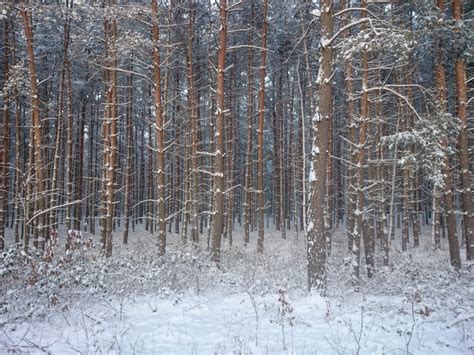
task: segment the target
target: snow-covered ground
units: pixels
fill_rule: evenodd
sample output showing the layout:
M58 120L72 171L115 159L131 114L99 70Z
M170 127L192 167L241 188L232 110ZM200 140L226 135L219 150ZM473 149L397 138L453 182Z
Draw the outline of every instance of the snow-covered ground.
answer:
M344 232L335 231L328 273L328 288L326 297L307 292L304 241L289 234L285 241L275 232L267 233L265 254L259 257L252 246L246 250L240 243L240 234L234 233L237 246L224 245L221 265L217 267L208 261L204 240L202 248L182 247L177 236L171 238L168 255L162 258L155 257L154 237L140 231L131 236L132 243L126 247L116 246L113 257L106 260L98 256L99 248L76 251L69 260L56 255L52 262L42 262L40 258L27 258L19 253L9 252L0 259L0 353L92 354L97 353L126 354L448 354L471 354L474 350L474 281L472 265L466 266L460 274L455 273L449 265L446 247L440 252L433 253L429 246L429 237L423 238L421 248L402 254L397 249L398 240L393 241L390 267L378 269L374 279L363 278L360 292L353 292L350 283L350 261L347 257Z
M264 354L288 353L295 354L354 354L358 352L368 354L400 354L405 353L428 354L459 354L468 353L473 323L448 312L424 317L419 315L420 305L412 306L402 298L380 297L355 297L345 300L308 295L290 301L293 311L287 315L279 311L278 295L253 296L245 293L231 295L211 294L160 299L157 295L121 300L116 298L104 299L93 305L82 305L66 312L52 309L43 320L9 323L2 325L2 353L12 350L29 351L33 353L45 351L56 354L81 353L164 354Z

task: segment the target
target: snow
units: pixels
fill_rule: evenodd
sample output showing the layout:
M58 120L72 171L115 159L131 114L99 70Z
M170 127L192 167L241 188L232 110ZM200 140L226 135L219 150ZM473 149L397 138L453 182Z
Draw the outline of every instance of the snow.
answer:
M325 37L321 37L320 44L321 42L321 47L324 48L328 46L330 46L328 45L332 42L330 40Z
M231 295L212 294L162 300L155 296L148 296L122 302L117 299L110 301L104 300L96 305L61 312L53 309L47 321L4 325L4 334L1 338L3 351L12 349L45 348L56 354L105 352L120 353L162 354L215 353L283 353L311 354L315 352L327 354L356 353L359 346L364 353L385 354L397 354L408 350L418 354L464 354L463 340L470 331L465 327L456 327L455 321L450 328L439 316L425 319L417 313L412 320L410 308L401 298L392 299L372 297L363 300L356 296L351 302L331 298L325 299L315 295L308 295L292 301L292 323L287 319L279 317L279 312L277 295L256 296L254 309L250 295L243 293ZM454 319L462 323L465 319ZM413 337L409 338L413 327Z
M422 247L405 253L399 252L400 234L391 243L391 265L387 268L380 268L380 259L376 260L376 273L373 279L361 278L361 292L354 292L350 285L351 271L344 229L335 230L328 267L328 288L326 297L306 291L305 249L303 235L287 231L288 240L283 240L277 231L266 231L265 256L255 254L256 233L251 233L251 246L245 250L236 230L232 247L223 239L222 264L218 267L208 261L206 250L180 246L179 236L171 235L167 257L161 260L153 255L156 238L139 231L130 234L130 246L115 246L113 257L106 259L97 257L98 249L75 250L69 261L50 267L51 273L43 270L45 281L26 285L20 279L29 275L21 265L24 254L2 256L4 272L0 280L0 353L15 352L65 354L83 353L136 354L441 354L470 354L474 348L474 295L472 265L468 265L459 275L448 264L447 240L443 239L443 251L433 253L430 248L429 226L425 226ZM46 268L46 264L31 258L41 267Z

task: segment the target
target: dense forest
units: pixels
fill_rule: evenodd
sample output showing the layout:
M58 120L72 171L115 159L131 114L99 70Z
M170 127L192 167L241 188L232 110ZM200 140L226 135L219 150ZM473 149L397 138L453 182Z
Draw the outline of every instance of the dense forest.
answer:
M6 260L16 252L30 259L26 264L53 261L59 243L69 256L78 244L96 247L99 257L106 261L137 240L153 241L136 249L148 249L160 259L181 245L203 250L212 265L226 264L226 250L255 250L256 255L269 254L267 247L277 239L303 246L304 266L300 271L310 289L326 294L328 282L328 263L333 251L342 245L341 259L348 260L351 289L359 291L363 282L421 248L430 255L445 250L454 273L470 268L474 254L473 168L474 164L474 48L474 7L470 1L454 0L217 0L52 0L8 1L0 1L0 146L0 248L4 265L1 275L7 272Z
M263 251L265 225L273 224L285 239L290 231L307 235L311 287L323 281L324 260L334 224L346 224L349 248L354 254L354 276L358 279L361 244L365 252L367 272L372 272L376 241L380 239L386 265L394 227L402 228L402 247L419 244L420 224L433 224L433 248L439 248L441 234L448 237L451 262L457 269L461 267L459 243L465 244L467 258L472 259L474 222L471 187L472 126L468 123L468 75L472 69L472 21L463 17L462 2L454 1L449 9L443 1L349 3L326 1L319 5L308 1L275 2L173 1L168 4L122 1L70 1L2 3L2 192L0 220L0 248L5 249L5 228L14 229L14 244L44 249L51 232L59 226L100 234L106 255L112 255L113 231L123 222L123 233L113 236L127 244L129 231L144 222L146 231L157 234L158 254L166 253L167 234L179 234L184 242L208 238L213 260L219 262L221 238L232 240L236 223L243 228L244 243L249 243L249 230L258 229L258 250Z
M452 265L461 268L460 243L466 244L467 258L471 260L474 224L471 187L472 126L468 125L468 74L472 63L472 20L463 18L462 2L454 1L450 9L441 1L347 3L326 1L319 5L308 1L274 2L176 1L166 4L120 1L70 1L2 3L2 192L0 221L1 249L5 248L5 228L14 228L14 243L28 250L30 244L42 248L57 225L100 234L106 255L112 255L112 232L123 222L123 233L113 236L127 244L129 232L138 223L146 223L145 230L157 234L158 254L166 253L167 234L179 234L184 242L208 238L213 260L219 261L221 238L232 240L236 223L243 228L242 238L248 243L250 230L258 229L258 250L263 251L265 225L273 224L285 239L290 231L307 236L311 286L323 281L324 257L329 246L332 225L346 224L349 248L357 262L353 274L358 279L361 244L365 252L367 272L372 272L376 240L381 240L386 264L394 227L402 228L402 246L419 243L420 223L433 225L433 248L440 247L440 236L447 234ZM457 228L457 219L462 219L462 228Z

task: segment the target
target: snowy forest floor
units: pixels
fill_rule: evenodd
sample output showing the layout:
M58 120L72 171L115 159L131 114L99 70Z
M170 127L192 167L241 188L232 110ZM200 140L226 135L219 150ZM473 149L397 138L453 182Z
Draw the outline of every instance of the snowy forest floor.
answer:
M410 354L472 354L474 349L474 265L465 265L459 274L450 267L446 239L440 252L431 252L429 230L425 230L420 247L401 254L399 236L391 242L390 267L381 267L381 254L377 258L375 277L368 279L362 276L360 292L353 292L350 280L350 262L344 230L336 229L333 235L332 249L328 266L328 286L326 298L306 291L306 253L302 233L297 240L292 232L287 232L288 239L283 240L278 232L266 232L265 253L259 256L255 250L255 234L250 247L244 248L240 232L234 232L234 246L230 247L225 239L219 268L210 262L204 240L200 247L182 246L179 236L169 235L168 253L160 258L156 256L156 236L138 230L130 236L130 243L126 246L120 245L121 234L117 231L113 257L106 259L100 256L100 248L81 249L68 256L64 254L64 240L62 236L52 261L44 262L40 256L27 257L24 253L14 250L6 252L0 257L0 354L14 353L89 354L99 353L122 354Z

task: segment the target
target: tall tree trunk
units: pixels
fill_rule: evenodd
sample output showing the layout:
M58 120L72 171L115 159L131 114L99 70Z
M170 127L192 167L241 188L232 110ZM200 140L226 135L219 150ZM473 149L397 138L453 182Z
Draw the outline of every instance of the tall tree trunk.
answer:
M305 123L306 119L305 115L304 94L302 87L301 77L299 67L299 63L298 61L297 72L297 77L299 94L300 106L300 114L298 128L298 132L301 157L300 158L301 176L300 180L301 180L301 220L302 222L301 229L303 232L306 225L306 159L306 140Z
M133 190L132 186L133 180L133 63L130 68L130 72L128 86L128 103L126 115L126 131L125 135L126 145L126 157L125 180L125 191L124 212L125 218L124 222L123 243L127 245L128 241L130 220L132 214L132 210L131 206L132 204Z
M308 283L309 289L314 288L324 290L326 286L326 266L327 248L324 209L326 192L328 131L329 120L331 116L332 102L331 85L333 51L331 43L325 41L333 36L333 12L331 0L320 0L321 15L320 19L321 25L320 64L317 82L318 88L318 97L317 106L313 119L313 127L314 133L312 147L312 162L309 181L310 185L310 209L306 228L308 271Z
M244 192L245 196L244 205L244 243L246 247L250 240L249 236L250 232L252 197L252 184L253 168L252 170L253 162L253 127L254 105L254 92L253 88L254 82L253 64L254 60L253 35L253 31L250 29L248 40L249 49L248 50L248 64L247 75L248 79L247 86L247 144L246 155L245 178L245 183ZM251 26L254 26L254 4L252 1L251 8Z
M50 206L52 209L49 216L49 224L51 229L57 229L57 213L54 207L57 205L59 192L59 167L61 151L61 145L63 130L63 120L64 98L65 72L64 64L60 76L56 123L56 133L55 142L53 163L51 183L51 191ZM64 43L65 51L66 53L69 34L68 36L69 28L68 21L66 21L64 25Z
M13 89L13 93L15 102L15 149L15 184L16 192L14 200L15 205L14 210L14 215L15 219L14 226L14 234L15 244L18 249L20 246L20 240L24 238L24 222L21 220L25 218L22 201L24 196L23 177L23 173L25 165L24 158L27 154L23 151L22 153L24 138L23 130L21 125L23 109L20 100L18 87L16 84ZM17 62L16 49L16 36L12 35L12 57L15 62ZM14 28L14 22L12 22L12 33L15 33Z
M117 143L117 137L118 133L117 126L118 117L117 112L117 44L117 26L116 19L106 19L104 23L107 47L106 48L106 56L108 74L107 91L106 95L107 99L106 108L106 118L104 122L107 126L105 138L107 161L106 159L105 186L105 255L108 257L112 255L113 222L114 218L115 192L117 157L118 148ZM109 0L109 6L115 6L115 0Z
M177 151L178 153L175 157L176 167L176 172L177 176L176 183L177 189L175 189L175 198L174 198L176 206L175 208L176 212L175 221L175 234L179 234L180 230L180 225L181 217L182 213L178 212L182 209L182 199L180 198L182 189L181 186L183 186L182 161L181 154L179 154L180 141L181 139L181 129L178 122L174 122L177 127L175 137L175 141L178 145ZM180 104L176 99L173 103L173 119L179 118L180 110ZM177 97L180 90L180 77L178 71L175 78L175 94Z
M41 145L42 135L42 126L40 114L40 105L34 52L33 45L32 19L29 10L21 3L20 11L23 21L24 32L26 40L26 46L29 64L30 84L31 121L32 128L31 146L32 149L35 174L34 178L36 202L35 207L37 212L44 210L44 170ZM31 222L39 234L43 234L42 226L46 225L43 215ZM26 238L24 247L26 252L28 251L28 241ZM31 196L26 197L31 199ZM29 217L25 216L26 220Z
M267 46L268 16L268 0L264 0L263 7L263 19L261 53L261 63L259 71L259 78L260 84L258 96L259 103L258 110L257 150L257 183L258 205L258 229L257 250L259 253L263 253L264 241L265 195L264 172L264 152L263 148L264 142L265 101L265 89L266 67L266 60L267 54L266 50Z
M286 151L285 147L286 139L286 132L285 128L286 116L285 117L286 108L285 101L283 97L283 83L284 71L288 70L282 64L279 79L280 111L277 124L279 133L278 137L279 153L278 157L279 161L278 165L279 169L278 173L279 183L279 189L278 193L279 197L279 208L280 226L282 238L286 240L286 222L285 224L286 197L285 190L287 186L285 177L286 173L285 165L286 159Z
M233 233L234 197L234 192L233 188L234 184L234 162L235 164L234 155L234 120L237 118L234 98L236 75L236 67L237 63L236 58L236 53L234 50L232 58L233 66L231 71L229 96L229 113L227 121L226 134L226 157L227 165L226 180L227 184L226 193L227 206L226 213L226 220L224 236L228 238L229 245L233 245Z
M388 266L389 262L389 236L386 209L387 211L387 198L385 193L386 189L386 182L387 176L386 167L384 163L384 154L382 141L381 141L384 134L384 127L382 108L382 93L378 91L378 97L376 103L376 116L378 119L376 130L376 158L378 162L377 167L377 178L379 182L379 192L378 194L379 200L377 204L377 234L379 239L381 240L383 253L383 262L384 266ZM380 71L377 77L379 84L381 84L380 79Z
M85 125L87 104L86 103L86 98L83 98L81 104L81 110L79 126L78 135L78 146L76 155L77 157L77 161L76 180L75 185L76 189L75 194L75 201L81 201L83 196L83 192L84 154L84 145ZM83 202L78 202L75 208L74 229L80 231L81 229L83 206Z
M155 204L154 193L154 172L153 145L153 131L152 126L150 123L148 126L147 163L146 162L147 170L147 183L148 181L147 190L147 217L146 221L145 230L149 231L153 236L154 230L154 208ZM146 141L145 136L144 137L144 141Z
M21 215L22 211L21 206L21 198L24 193L23 189L21 188L23 183L23 176L22 172L24 167L23 158L26 154L22 154L22 150L23 134L21 126L21 113L22 111L18 95L18 91L15 87L14 93L15 99L15 126L16 130L15 139L16 139L15 146L15 185L17 189L15 199L15 208L14 215L15 215L14 232L15 244L18 248L20 244L20 239L23 239L23 235L24 229L20 234L20 225L21 219L26 217ZM21 225L23 226L23 222Z
M276 77L272 83L272 87L276 87L273 101L275 106L272 113L273 148L273 165L274 169L273 180L273 200L274 202L272 210L274 218L276 231L281 231L282 204L281 189L282 182L281 181L281 162L280 158L281 154L280 147L281 143L280 125L282 120L281 117L283 109L282 106L281 73L282 69ZM280 63L280 68L282 67L282 63Z
M100 185L100 211L101 241L104 252L106 247L107 229L107 201L106 197L107 179L107 170L109 167L108 158L109 160L109 124L108 119L109 115L109 97L107 93L108 88L106 88L104 111L104 119L102 125L102 139L103 143L102 158L102 168ZM108 31L108 22L104 20L104 28L105 44L106 48L105 53L107 57L108 54L109 38ZM108 85L110 78L110 70L106 70L104 74L104 82Z
M411 202L410 199L410 169L412 168L409 161L406 161L404 165L401 167L402 171L402 241L402 251L407 251L408 245L409 245L410 229ZM399 115L401 115L402 130L409 132L411 128L410 124L410 120L409 116L412 114L407 107L404 106L405 103L403 99L399 99ZM399 73L397 80L400 84L403 84L401 77L402 73ZM404 148L403 154L406 155L410 152L408 148Z
M153 91L157 133L157 191L158 203L157 207L158 211L158 237L159 255L164 255L166 251L166 234L165 185L165 180L164 131L164 125L162 104L161 97L161 63L159 49L159 43L160 37L158 21L158 11L157 0L152 0L151 4L153 20L152 24L153 52L153 73L154 87Z
M461 174L461 183L462 187L461 202L465 232L466 248L466 256L468 261L474 259L474 209L472 203L472 193L469 154L468 129L467 104L466 66L465 60L462 57L458 56L455 62L456 93L457 101L457 114L461 122L461 129L459 135L459 151ZM453 0L452 6L453 17L456 23L462 22L463 10L461 0ZM457 268L461 267L461 263L454 259L458 259L457 253L453 250L451 256L451 263ZM450 240L450 245L453 244L452 248L456 248L457 241Z
M95 224L96 202L96 178L94 162L98 161L97 160L97 154L94 146L95 140L93 138L97 136L96 131L98 131L98 125L94 125L96 113L95 104L91 110L89 125L89 132L90 132L88 145L89 143L88 170L88 177L89 181L88 186L88 194L86 214L89 230L91 234L95 235Z
M5 230L7 218L8 195L9 187L9 158L10 136L10 94L5 90L6 84L9 79L9 46L10 20L4 20L5 26L3 35L3 81L3 97L2 120L3 124L1 153L0 154L0 234L0 250L4 250L5 246Z
M207 111L208 133L209 138L208 149L209 152L214 152L216 139L215 132L216 128L214 122L214 114L216 110L216 102L213 98L215 92L212 83L216 82L214 78L215 71L212 65L208 65L207 75L208 77L208 85L207 96L208 100ZM208 30L207 43L207 63L212 63L212 42L214 37L212 33L214 25L210 15L207 26ZM214 184L215 180L213 175L210 175L208 179L208 202L209 210L212 210L215 202L214 199ZM209 226L207 236L207 249L210 250L213 230L213 218L214 213L209 214ZM213 156L209 154L208 165L211 166L216 163ZM208 12L212 13L212 0L208 0Z
M66 229L73 229L73 204L72 204L74 196L74 177L73 154L74 128L73 113L72 81L71 64L68 58L68 54L65 52L66 87L67 87L66 93L67 101L66 99L67 115L66 138L66 204L67 202L66 211Z
M451 263L460 267L460 257L456 223L453 188L453 184L450 172L450 160L447 156L444 161L443 171L444 185L443 196L447 227L451 259ZM438 93L438 98L442 112L447 112L447 103L446 84L445 71L442 62L442 56L439 49L436 55L435 72L436 85ZM433 209L433 220L438 221L434 225L439 224L442 217L440 213L441 209L441 199L434 197L438 200ZM437 5L440 11L444 14L445 8L445 4L444 0L437 0ZM439 227L435 237L435 249L440 248ZM448 139L447 139L448 132L445 132L446 138L444 138L442 143L445 149L448 147Z
M227 0L220 0L219 11L220 24L219 35L219 41L217 70L216 103L217 114L216 119L216 131L214 173L214 204L211 249L211 259L215 262L220 262L220 257L221 241L223 229L224 199L223 200L224 180L224 143L223 139L224 131L225 101L225 62L227 42Z
M327 203L325 204L326 214L326 219L328 227L329 232L332 228L333 224L334 204L334 145L334 126L333 107L332 109L333 101L331 96L331 107L328 125L328 146L327 169L327 197L326 195ZM330 239L328 239L329 243L328 247L330 247Z
M189 103L189 110L191 126L191 153L192 165L190 187L190 207L191 237L192 242L196 243L199 241L198 220L198 167L199 162L198 155L198 111L199 107L196 95L193 52L194 29L195 13L195 3L191 0L189 2L189 14L188 39L186 48L187 66L188 97Z
M355 167L357 156L357 152L355 148L356 138L356 124L354 118L354 108L353 87L352 68L350 60L346 60L344 65L345 88L347 97L346 102L346 112L349 130L349 141L352 143L349 145L350 161L347 171L348 176L346 184L348 188L347 215L347 220L346 227L348 239L348 249L351 254L353 249L355 216L354 212L356 203L356 195L354 190L355 186ZM341 0L341 11L347 8L346 0ZM349 38L351 34L350 29L349 29L343 33L345 39ZM344 24L350 23L351 16L349 14Z
M294 222L295 232L297 237L298 228L296 220L296 213L297 209L296 204L296 173L298 162L297 153L296 155L297 150L295 146L295 123L298 124L298 117L293 113L298 111L298 110L295 104L295 84L294 80L291 84L291 92L288 105L289 117L289 125L288 123L289 131L288 158L288 174L287 172L288 179L287 186L288 184L287 199L288 203L287 214L287 229L291 229L292 222ZM287 78L288 86L290 86L289 72Z
M419 246L419 233L420 229L418 209L418 182L417 175L414 167L411 163L408 167L408 172L409 186L408 188L410 212L409 218L412 225L414 247ZM413 104L413 80L411 72L406 76L407 88L407 99L410 104ZM414 113L409 112L407 116L408 124L408 129L413 131L414 127ZM415 144L410 144L410 151L411 155L416 156L416 148ZM409 62L410 66L414 66L411 60Z
M360 256L361 238L363 238L366 254L366 264L368 276L372 276L373 262L373 256L371 255L369 245L373 236L368 235L368 229L364 228L364 224L368 223L364 214L365 206L365 197L364 170L366 151L366 136L368 115L369 111L368 91L368 55L364 49L362 52L362 92L360 113L359 136L357 147L356 176L356 183L357 197L355 213L355 220L353 232L354 237L352 253L353 257L352 263L353 267L352 282L357 290L360 282ZM366 11L362 11L362 16L366 15ZM366 6L364 2L363 6Z

